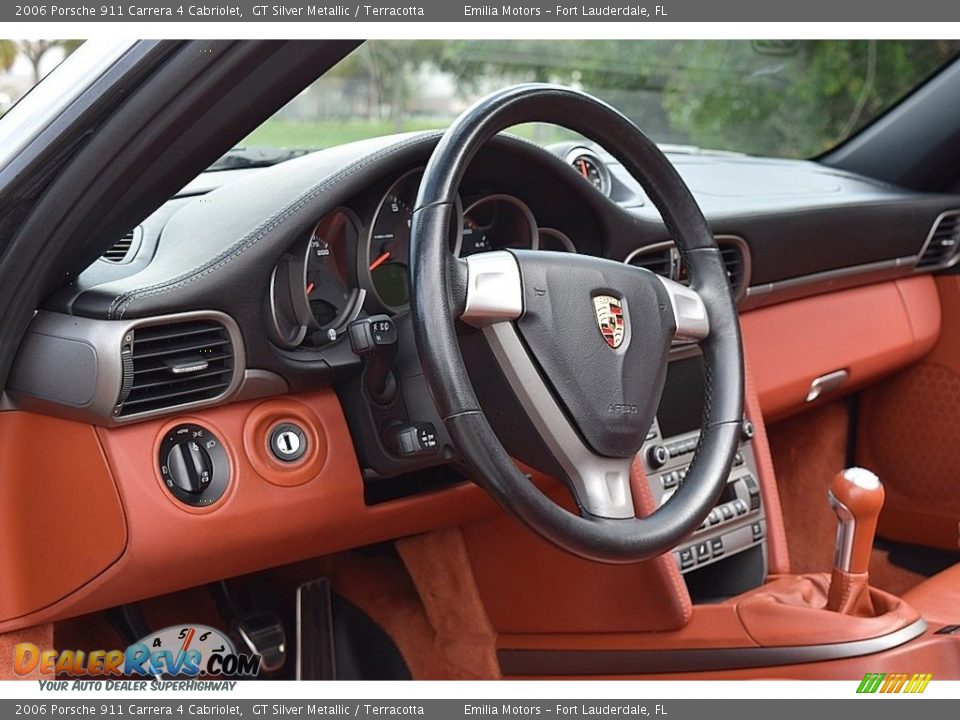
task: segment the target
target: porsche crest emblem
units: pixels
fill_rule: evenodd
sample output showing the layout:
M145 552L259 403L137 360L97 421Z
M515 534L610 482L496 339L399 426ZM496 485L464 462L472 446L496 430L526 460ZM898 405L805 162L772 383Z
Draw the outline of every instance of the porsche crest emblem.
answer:
M611 348L616 349L622 344L625 333L625 319L621 301L609 295L598 295L593 298L596 319L600 332L604 339Z

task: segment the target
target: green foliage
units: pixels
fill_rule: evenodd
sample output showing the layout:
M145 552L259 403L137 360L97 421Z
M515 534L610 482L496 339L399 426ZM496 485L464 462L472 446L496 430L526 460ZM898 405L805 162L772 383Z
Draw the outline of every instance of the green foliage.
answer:
M7 71L13 64L17 56L18 50L15 42L11 40L0 39L0 71Z
M333 70L333 76L368 81L374 89L380 119L389 118L395 128L403 128L418 91L417 80L424 71L446 74L454 83L458 97L467 100L506 83L537 81L571 84L606 99L632 117L656 139L764 155L806 157L820 153L865 125L953 56L960 48L957 41L624 41L588 40L396 41L370 41Z
M675 126L687 132L695 143L703 146L742 150L752 154L803 157L820 154L868 123L958 52L956 43L901 41L815 41L798 43L795 52L787 57L761 55L752 44L727 42L721 54L713 43L687 43L684 54L685 68L667 78L662 102Z

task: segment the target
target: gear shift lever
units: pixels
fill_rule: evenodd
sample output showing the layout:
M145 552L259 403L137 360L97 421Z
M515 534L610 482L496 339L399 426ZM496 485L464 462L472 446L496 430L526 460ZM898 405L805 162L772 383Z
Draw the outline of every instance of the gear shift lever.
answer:
M860 614L872 612L869 596L867 572L879 514L884 502L884 489L878 477L868 470L861 468L849 468L837 474L828 491L828 499L838 519L834 565L827 605L828 609L847 614Z

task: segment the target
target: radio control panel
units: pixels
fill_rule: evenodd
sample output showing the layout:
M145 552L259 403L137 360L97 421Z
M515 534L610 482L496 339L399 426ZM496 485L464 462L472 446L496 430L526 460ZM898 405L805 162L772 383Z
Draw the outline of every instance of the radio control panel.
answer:
M763 555L764 573L766 566L766 520L752 443L753 437L753 424L745 417L743 424L740 443L725 487L717 503L708 516L691 537L673 550L674 559L681 573L687 574L730 558L753 548L758 548ZM655 420L641 451L652 495L658 507L669 500L684 482L699 439L699 430L667 437L662 437L659 420Z

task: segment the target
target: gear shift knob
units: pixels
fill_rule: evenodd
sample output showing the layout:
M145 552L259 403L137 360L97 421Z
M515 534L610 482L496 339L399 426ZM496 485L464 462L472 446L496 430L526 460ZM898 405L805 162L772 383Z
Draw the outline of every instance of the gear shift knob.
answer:
M854 467L844 470L835 477L828 491L828 499L838 519L834 563L835 569L854 574L867 573L879 514L883 506L885 493L879 478L869 470Z

